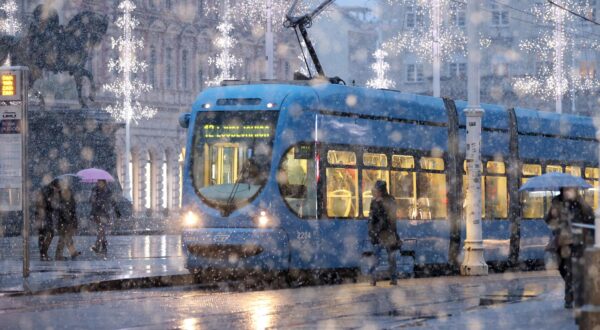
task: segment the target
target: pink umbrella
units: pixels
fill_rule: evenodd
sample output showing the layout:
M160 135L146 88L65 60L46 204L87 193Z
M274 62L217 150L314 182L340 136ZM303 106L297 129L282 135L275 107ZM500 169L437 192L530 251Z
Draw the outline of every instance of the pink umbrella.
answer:
M105 180L108 182L115 182L114 178L107 172L103 170L95 168L85 169L77 172L77 176L81 179L81 182L86 183L95 183L100 180Z

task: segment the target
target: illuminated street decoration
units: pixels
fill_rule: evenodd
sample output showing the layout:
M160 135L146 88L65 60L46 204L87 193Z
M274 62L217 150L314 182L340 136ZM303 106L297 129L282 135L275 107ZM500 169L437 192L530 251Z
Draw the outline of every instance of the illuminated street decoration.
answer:
M6 35L15 36L21 29L21 25L16 16L18 11L18 7L15 0L5 0L4 4L0 5L0 9L4 12L6 17L0 21L0 32Z
M128 0L124 0L119 4L118 8L123 14L116 20L115 25L122 30L122 35L116 39L112 38L112 48L119 50L119 55L118 59L110 59L108 65L109 71L115 72L121 76L109 84L104 85L104 89L114 94L119 100L116 104L107 106L105 110L111 114L117 120L125 121L126 125L126 137L125 164L129 164L130 160L130 126L132 121L136 123L138 120L152 118L156 113L156 109L141 104L138 99L142 96L142 94L151 90L151 86L133 78L133 74L145 71L147 65L142 61L138 61L136 55L136 50L143 48L143 40L133 37L133 31L138 24L138 22L131 14L136 7L132 1ZM125 171L124 195L131 200L131 180L129 171Z
M388 0L389 4L401 3L411 10L414 15L411 26L384 44L384 48L398 54L405 52L411 52L415 54L420 61L431 61L433 68L433 96L440 97L440 80L441 60L457 53L464 54L466 51L466 39L463 29L448 22L444 23L443 13L458 16L459 6L451 6L452 1L448 0Z
M389 69L390 65L385 61L385 57L388 55L387 52L381 49L377 49L373 54L375 61L371 66L375 74L375 77L366 82L367 87L385 89L394 88L396 83L386 77L386 74Z
M209 58L208 62L216 67L219 72L218 75L211 80L206 82L210 86L216 86L222 82L220 81L236 79L234 72L235 68L241 65L241 60L236 57L232 52L233 47L238 43L230 34L234 27L229 21L230 18L227 13L224 16L224 20L216 27L220 34L214 41L215 46L220 52L214 57Z
M586 75L582 76L578 71L565 69L565 54L571 53L571 57L578 48L583 48L600 50L600 42L587 38L580 38L577 43L567 41L575 36L566 36L577 31L569 31L570 24L579 18L570 14L563 9L550 3L545 2L533 7L532 12L541 22L553 27L553 31L549 32L545 29L539 29L540 33L537 38L523 41L518 46L525 52L535 54L538 58L536 75L528 75L514 79L514 86L517 93L535 95L547 100L555 99L556 112L562 113L562 99L565 94L577 90L592 90L600 87L599 82L591 76ZM583 15L591 9L589 1L560 0L555 2Z

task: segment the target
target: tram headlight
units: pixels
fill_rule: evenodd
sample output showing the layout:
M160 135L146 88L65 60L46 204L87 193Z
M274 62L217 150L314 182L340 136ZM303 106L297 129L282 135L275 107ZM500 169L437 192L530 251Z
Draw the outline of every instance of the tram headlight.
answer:
M260 211L260 212L256 220L259 227L265 227L269 225L270 221L270 219L266 212L267 211Z
M199 225L200 223L200 218L197 214L192 211L187 211L189 212L185 213L183 220L183 223L185 227L195 227Z

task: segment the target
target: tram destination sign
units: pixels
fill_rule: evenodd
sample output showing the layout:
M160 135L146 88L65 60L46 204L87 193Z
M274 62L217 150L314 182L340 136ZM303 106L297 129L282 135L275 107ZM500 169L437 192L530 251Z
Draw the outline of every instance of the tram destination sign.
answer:
M202 131L205 139L209 140L212 139L264 139L271 138L273 133L272 130L272 126L268 124L250 124L228 125L223 125L205 124Z

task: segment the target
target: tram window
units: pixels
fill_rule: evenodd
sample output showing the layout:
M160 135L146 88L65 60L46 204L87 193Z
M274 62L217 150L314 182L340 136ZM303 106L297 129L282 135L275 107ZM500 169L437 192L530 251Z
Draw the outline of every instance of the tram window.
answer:
M414 158L413 156L401 155L393 155L392 158L392 167L397 168L409 169L413 169L415 166Z
M326 168L327 212L327 217L334 218L340 217L345 218L358 216L358 170L349 168Z
M493 161L489 161L486 163L486 167L487 173L492 174L505 174L506 172L505 166L504 162Z
M328 150L327 155L327 159L329 164L334 165L355 165L357 164L355 152L350 151L332 150Z
M523 219L536 219L544 217L544 206L545 198L552 194L551 193L545 192L523 192L521 195L521 199L523 210ZM541 165L533 164L524 164L522 167L522 173L524 177L521 180L521 185L525 184L530 177L541 175Z
M433 173L419 172L417 179L417 207L420 219L442 219L446 217L447 213L446 184L446 178L444 173Z
M489 175L485 177L485 210L483 211L486 219L504 219L508 217L508 205L507 182L506 176L501 176Z
M386 182L389 188L389 170L362 170L362 186L361 184L362 192L362 198L363 216L368 217L370 213L370 205L373 197L371 191L377 180L381 180Z
M317 196L316 189L316 179L315 162L313 158L302 159L298 159L296 149L300 147L294 147L289 150L282 159L277 177L278 182L282 196L292 211L302 218L310 218L316 216L316 200Z
M585 167L585 177L588 179L598 179L600 175L600 170L597 168L591 168L587 167L586 169Z
M569 174L574 176L581 177L581 169L580 167L572 166L566 166L565 169L565 173Z
M387 156L384 154L368 153L364 153L363 156L363 164L366 166L383 167L387 167L388 163L387 160Z
M587 204L595 209L598 208L599 200L599 193L600 185L598 180L600 175L600 171L598 168L594 168L586 167L584 172L586 181L593 186L593 188L586 190L584 194L584 198Z
M397 206L397 219L415 219L419 218L418 208L417 210L416 174L415 172L403 171L392 171L391 174L390 194L395 198Z
M558 165L547 165L545 169L545 173L562 173L563 171L562 166Z
M444 160L441 158L427 157L423 157L421 158L420 159L420 164L422 169L429 170L434 170L443 171L444 169Z

